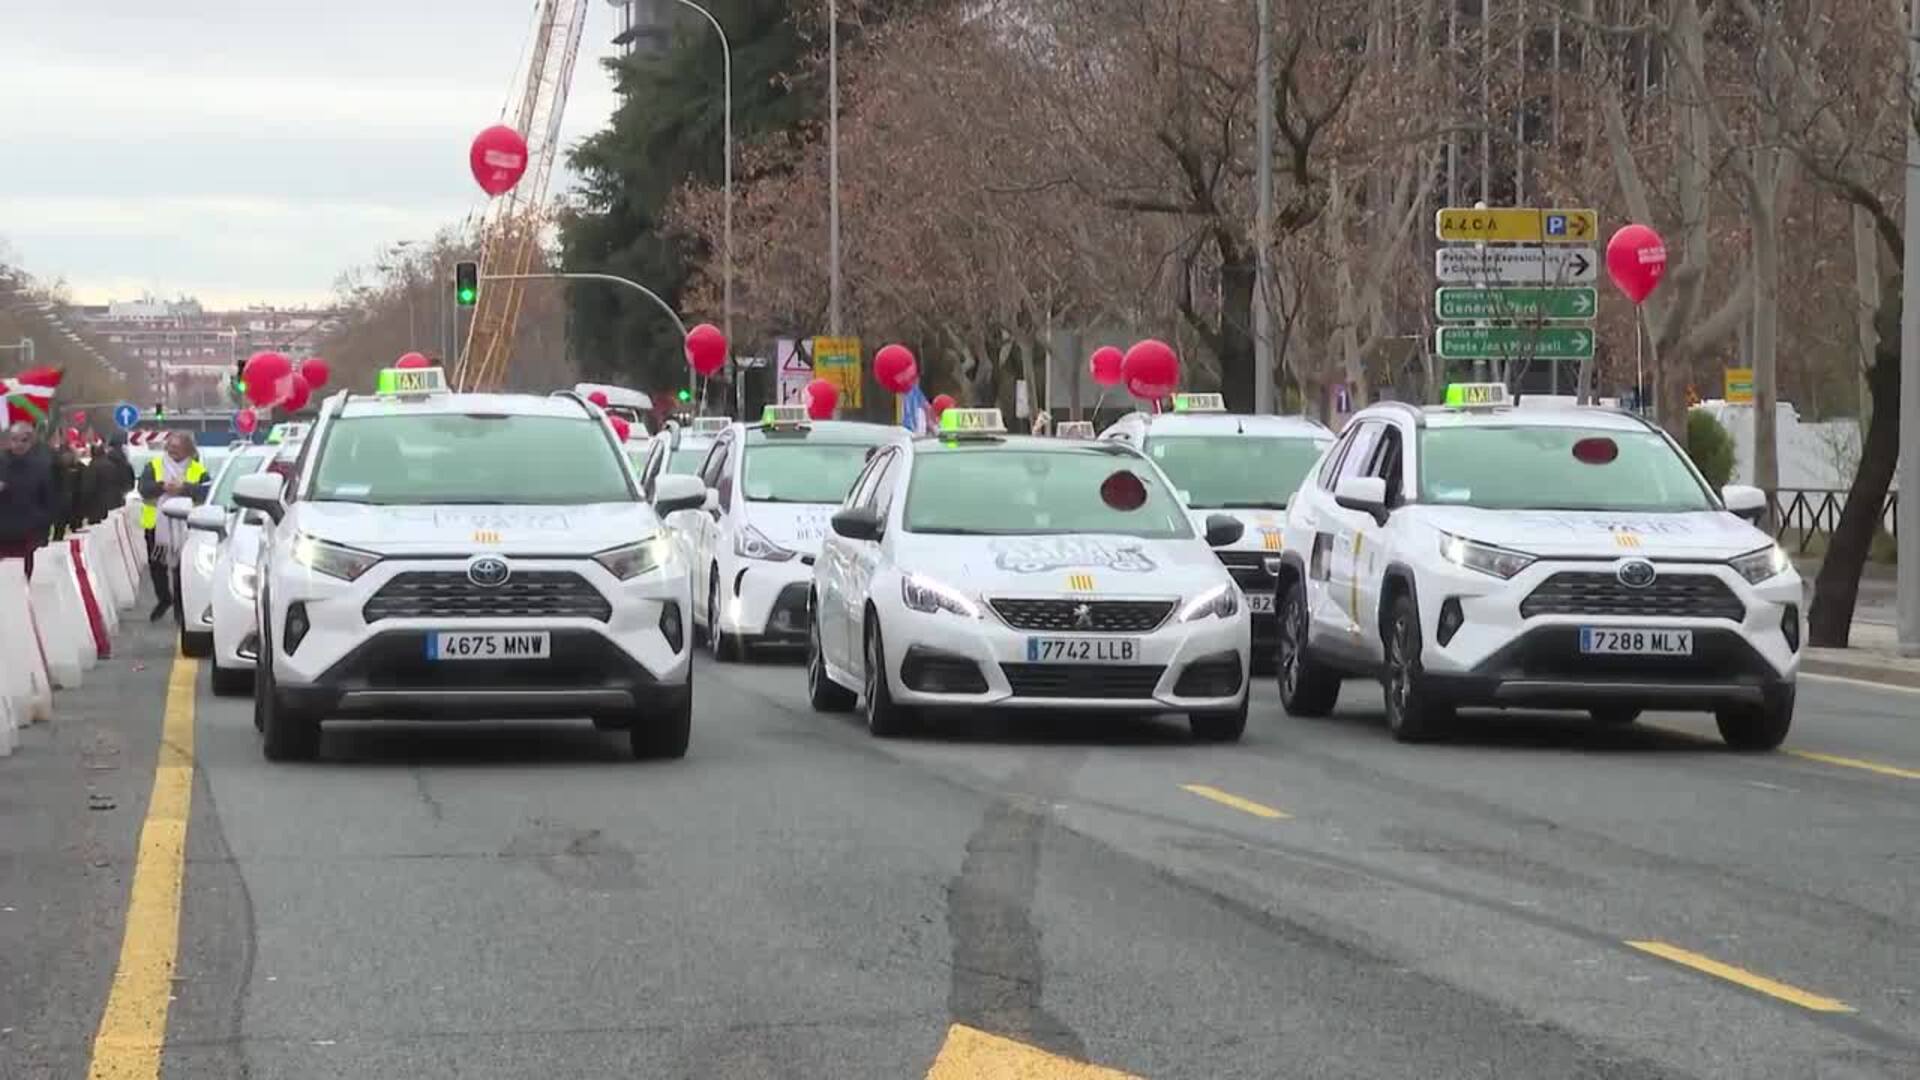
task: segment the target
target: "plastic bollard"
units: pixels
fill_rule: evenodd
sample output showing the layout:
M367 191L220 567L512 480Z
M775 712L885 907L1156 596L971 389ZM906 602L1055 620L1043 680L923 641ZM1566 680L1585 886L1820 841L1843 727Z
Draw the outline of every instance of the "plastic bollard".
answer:
M16 721L22 724L51 718L53 685L30 618L5 619L4 642L0 644L0 663L17 673L12 679ZM31 613L30 594L23 560L0 560L0 600L5 609ZM18 693L24 688L24 698Z
M11 756L16 746L18 725L12 700L4 696L0 696L0 759Z
M34 627L41 643L52 682L57 689L73 689L82 685L84 672L79 637L85 633L76 622L62 581L63 575L69 583L72 577L55 556L38 559L29 586ZM53 556L57 548L48 553Z
M106 659L111 658L111 646L106 624L98 594L94 587L82 539L69 539L68 545L75 578L81 595L88 624L95 646L97 658Z
M25 625L21 619L0 619L0 702L4 703L8 717L24 718L30 713L33 690L25 638L19 631ZM0 559L0 605L25 604L25 598L20 595L15 580L24 580L24 561L19 559Z
M143 580L144 554L140 553L142 541L136 540L132 523L131 513L123 507L114 511L110 516L113 534L116 538L129 579L133 585L132 605L137 608Z

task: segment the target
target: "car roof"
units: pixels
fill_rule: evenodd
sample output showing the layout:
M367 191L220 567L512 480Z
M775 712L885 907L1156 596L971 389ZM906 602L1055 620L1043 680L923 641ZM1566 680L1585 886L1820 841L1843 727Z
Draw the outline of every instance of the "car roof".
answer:
M1577 427L1628 432L1649 430L1649 425L1639 417L1623 411L1595 406L1560 405L1540 405L1524 407L1509 406L1484 409L1452 409L1441 406L1427 406L1419 408L1419 416L1425 426L1433 428L1495 427Z
M413 415L461 415L473 413L486 413L588 420L592 418L587 406L572 397L526 394L451 393L402 397L352 394L341 406L338 415L342 417Z
M915 453L979 453L1003 450L1039 451L1061 453L1098 453L1116 456L1137 457L1138 453L1126 444L1108 440L1008 434L1004 436L992 435L976 435L960 438L932 435L912 439L911 444Z
M808 438L818 437L822 442L843 441L874 444L909 440L912 436L906 429L895 425L858 421L810 421L803 427L787 429L776 432L783 438L797 437ZM736 430L769 432L767 426L758 422L748 423L736 421L731 428Z
M1169 413L1146 417L1130 426L1144 426L1150 435L1186 435L1241 434L1275 437L1305 437L1331 440L1334 436L1332 432L1316 421L1304 417L1264 414L1198 413Z

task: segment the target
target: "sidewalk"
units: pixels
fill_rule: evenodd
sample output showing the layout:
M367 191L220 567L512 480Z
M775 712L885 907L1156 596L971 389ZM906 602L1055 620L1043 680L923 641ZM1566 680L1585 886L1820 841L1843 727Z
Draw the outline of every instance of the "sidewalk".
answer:
M1902 657L1898 654L1896 626L1888 624L1855 620L1851 630L1848 649L1807 647L1802 655L1801 671L1808 674L1834 676L1920 689L1920 658Z

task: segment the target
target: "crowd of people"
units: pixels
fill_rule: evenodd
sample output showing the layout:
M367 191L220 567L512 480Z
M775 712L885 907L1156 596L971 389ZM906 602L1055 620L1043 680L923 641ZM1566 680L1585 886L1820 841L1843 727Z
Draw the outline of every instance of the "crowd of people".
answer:
M102 521L136 486L134 471L127 455L125 433L117 433L81 448L72 447L57 432L43 441L33 423L18 420L7 429L5 451L0 453L0 558L23 558L30 577L35 552L50 542L63 539L68 532Z

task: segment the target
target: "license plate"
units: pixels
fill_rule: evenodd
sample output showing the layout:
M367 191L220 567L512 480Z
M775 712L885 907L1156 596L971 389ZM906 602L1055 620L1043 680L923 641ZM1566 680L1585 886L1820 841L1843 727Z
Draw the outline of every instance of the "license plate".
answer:
M438 632L426 636L426 656L432 661L505 660L546 659L550 657L550 635L546 632Z
M1134 639L1114 638L1059 638L1031 637L1027 640L1027 662L1062 662L1108 664L1123 664L1136 662L1138 655L1138 641Z
M1692 630L1583 627L1580 631L1580 650L1583 654L1602 655L1690 656L1694 653Z
M1274 610L1274 596L1269 593L1243 594L1249 611L1254 614L1272 614Z

